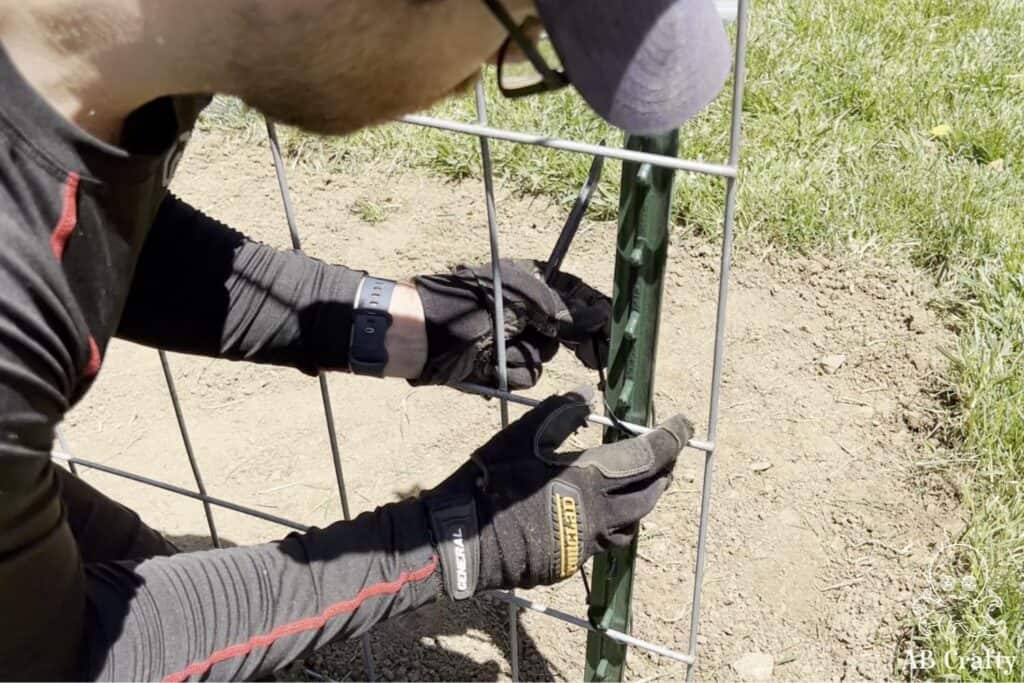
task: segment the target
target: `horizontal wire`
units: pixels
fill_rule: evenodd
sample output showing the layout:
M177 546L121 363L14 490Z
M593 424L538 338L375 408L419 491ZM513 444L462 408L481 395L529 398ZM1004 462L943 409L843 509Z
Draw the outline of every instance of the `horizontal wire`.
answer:
M54 460L75 464L152 486L187 497L271 522L300 531L307 531L310 527L281 517L267 513L211 496L206 496L178 486L99 463L79 458L57 451L51 451L50 456Z
M463 391L492 398L502 398L514 403L530 407L537 407L541 401L510 392L506 392L481 385L470 383L458 383L455 387ZM607 427L623 427L637 436L651 432L653 428L637 424L618 420L614 421L607 417L593 413L587 416L587 421ZM711 452L715 445L708 441L696 439L690 439L686 445L692 448L706 452Z
M737 174L736 168L732 166L682 159L655 154L548 137L544 135L523 133L474 124L465 123L417 115L409 115L398 120L410 124L493 139L615 159L640 163L645 163L660 167L726 178L735 178Z
M500 591L495 591L487 593L490 597L528 609L587 630L600 633L615 641L628 645L640 648L673 660L688 664L692 664L696 661L694 656L681 653L613 629L597 629L586 620L540 603L523 598L519 596Z

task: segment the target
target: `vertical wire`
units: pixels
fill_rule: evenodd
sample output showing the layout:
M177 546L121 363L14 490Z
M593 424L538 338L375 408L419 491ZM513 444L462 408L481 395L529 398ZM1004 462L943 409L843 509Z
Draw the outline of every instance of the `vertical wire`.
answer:
M203 500L203 506L212 542L215 548L221 548L221 542L216 528L210 503L206 500L207 494L205 486L190 438L185 419L166 354L162 349L158 353L163 372L167 385L188 461L199 493Z
M708 424L708 441L713 444L712 448L705 456L700 515L691 613L688 654L695 656L696 652L710 504L714 455L717 448L716 441L723 368L726 317L738 178L727 178L722 247L719 281L713 368ZM738 0L736 48L733 81L729 158L729 166L738 166L741 139L740 130L745 72L749 0ZM687 665L686 681L693 681L695 662Z
M333 466L344 519L348 521L351 517L337 437L328 381L325 375L322 371L317 374L328 434ZM290 194L286 172L275 127L270 119L266 117L265 122L279 188L293 248L297 251L301 251L301 242ZM372 681L376 679L374 658L369 639L369 634L365 634L361 637L362 655L363 661L368 680Z
M500 268L500 254L493 180L492 163L490 154L489 141L486 137L480 137L480 149L484 183L494 292L493 314L497 361L498 386L501 392L508 392L506 344L504 324L503 290ZM511 656L510 666L513 681L520 681L518 618L519 608L509 603L509 637ZM479 125L487 126L487 108L482 77L476 82L475 92L477 119ZM501 397L500 402L501 425L503 429L508 426L508 401Z
M67 441L62 429L59 427L55 427L55 434L59 445L63 452L70 453L70 447L68 441ZM76 464L72 461L68 461L68 466L71 474L77 477L79 475Z

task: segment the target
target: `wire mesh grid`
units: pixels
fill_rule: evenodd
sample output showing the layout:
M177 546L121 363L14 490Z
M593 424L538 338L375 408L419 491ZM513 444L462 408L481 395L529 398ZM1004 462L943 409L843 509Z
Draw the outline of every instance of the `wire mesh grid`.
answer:
M735 215L740 144L740 118L744 86L749 0L737 0L736 4L715 2L723 18L737 21L727 164L709 163L488 127L487 105L481 83L476 85L476 124L444 120L423 116L408 116L401 119L406 123L479 137L490 250L493 265L501 258L489 140L493 139L627 161L723 178L726 184L710 398L706 438L689 440L687 446L704 453L697 547L687 653L682 653L618 630L600 629L604 637L687 665L687 680L692 680L695 667L713 469L724 356L724 338ZM201 502L213 546L221 546L213 511L216 506L299 531L306 531L308 525L207 494L167 355L159 351L160 362L185 451L196 486L196 491L73 455L62 430L57 431L58 450L51 452L52 459L68 466L74 474L81 466L134 481ZM496 591L489 595L507 603L509 611L510 666L513 679L519 680L518 611L528 609L591 632L598 629L587 620L510 592ZM463 383L459 389L499 400L502 428L508 425L508 403L536 406L537 401L508 391L504 331L496 323L498 389ZM321 373L318 380L337 488L344 519L351 517L327 376ZM267 120L266 129L293 249L301 250L301 240L291 200L285 168L273 123ZM650 428L593 414L587 419L600 425L624 427L639 435ZM367 679L375 680L375 664L368 635L362 636L362 656ZM495 290L494 320L503 320L500 270L495 266L492 272Z

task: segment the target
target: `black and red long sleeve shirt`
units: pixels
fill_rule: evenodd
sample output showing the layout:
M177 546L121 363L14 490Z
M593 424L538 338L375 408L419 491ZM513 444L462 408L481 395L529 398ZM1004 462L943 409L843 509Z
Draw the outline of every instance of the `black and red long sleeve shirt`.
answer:
M298 367L308 373L346 366L351 304L362 273L255 243L172 197L166 188L206 97L166 97L147 104L127 118L120 146L103 144L64 119L35 92L0 48L0 634L0 671L5 678L240 678L262 673L335 636L356 634L382 617L431 601L437 593L436 564L419 504L390 505L357 519L267 545L96 566L82 561L68 525L50 452L57 423L87 390L103 363L104 350L114 335L171 350Z

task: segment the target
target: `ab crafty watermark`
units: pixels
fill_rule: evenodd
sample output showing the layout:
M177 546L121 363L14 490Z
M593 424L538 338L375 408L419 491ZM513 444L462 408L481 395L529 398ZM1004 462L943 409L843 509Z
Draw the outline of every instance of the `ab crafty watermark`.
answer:
M1012 642L1004 617L1003 601L989 586L989 568L985 556L972 546L962 543L954 543L939 548L928 569L928 583L924 591L916 597L912 609L920 621L915 630L926 642L936 624L929 619L930 614L948 613L951 607L963 608L974 617L969 623L943 622L943 629L952 628L963 635L970 635L976 644L968 651L953 649L937 652L910 641L899 657L906 673L913 677L929 677L938 671L969 672L985 677L984 673L1011 675L1021 658L1021 647L1010 648L1013 655L988 646L983 642Z
M906 670L911 674L927 674L939 667L952 671L965 670L977 673L990 672L1011 673L1020 656L1005 654L984 646L978 652L962 653L955 650L949 650L938 656L934 651L924 648L916 648L911 645L903 653Z

